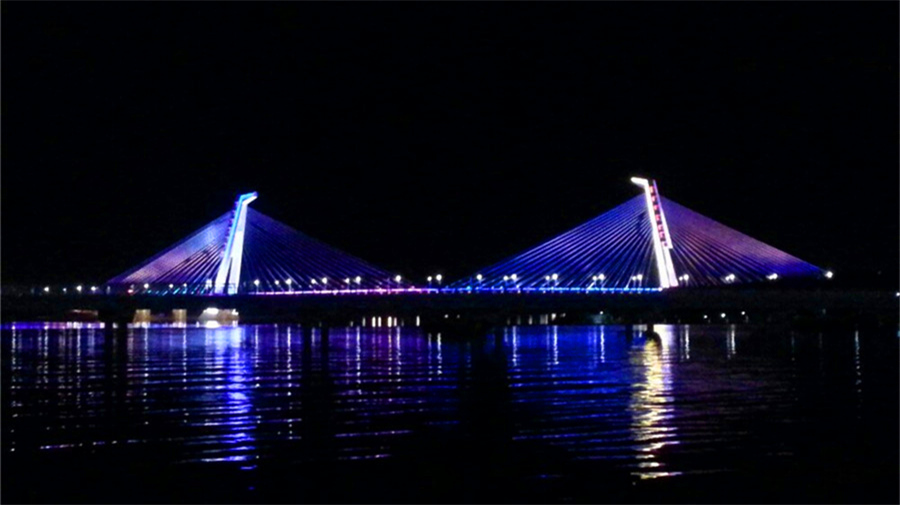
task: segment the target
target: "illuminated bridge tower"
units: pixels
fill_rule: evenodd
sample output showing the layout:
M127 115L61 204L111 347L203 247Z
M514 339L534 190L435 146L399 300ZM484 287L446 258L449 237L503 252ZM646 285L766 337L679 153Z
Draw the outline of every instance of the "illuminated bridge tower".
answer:
M673 248L671 235L670 235L656 181L642 178L632 177L631 182L643 188L647 209L648 223L650 227L658 276L661 288L677 287L678 283L670 250Z
M227 287L227 294L231 295L237 293L239 287L248 205L258 197L257 192L240 195L237 201L229 230L225 249L221 264L218 269L214 285L214 294L220 295L225 293Z

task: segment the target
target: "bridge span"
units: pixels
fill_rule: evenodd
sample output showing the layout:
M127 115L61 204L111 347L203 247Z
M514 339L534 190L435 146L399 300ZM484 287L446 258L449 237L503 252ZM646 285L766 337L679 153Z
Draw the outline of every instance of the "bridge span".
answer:
M546 293L612 294L621 293L651 294L665 289L775 283L798 278L831 279L832 273L752 238L661 196L656 180L632 178L642 193L609 211L528 250L449 284L438 274L416 282L396 272L390 272L308 236L248 207L257 197L257 193L240 194L233 209L182 240L99 286L91 286L91 293L137 295L274 295L347 295L450 294L472 292L539 294Z
M640 194L593 219L525 251L447 284L439 274L417 282L340 250L250 208L257 193L240 194L232 210L136 266L99 285L37 286L18 293L4 285L4 318L42 320L78 317L123 323L150 320L202 321L205 311L234 310L239 321L328 321L335 324L363 324L367 318L386 316L399 322L414 318L436 321L467 317L503 323L513 317L553 314L553 320L579 321L652 319L703 322L750 321L750 316L789 310L800 315L883 307L882 297L895 309L895 300L882 294L843 294L827 290L832 273L723 225L662 196L654 179L633 178Z

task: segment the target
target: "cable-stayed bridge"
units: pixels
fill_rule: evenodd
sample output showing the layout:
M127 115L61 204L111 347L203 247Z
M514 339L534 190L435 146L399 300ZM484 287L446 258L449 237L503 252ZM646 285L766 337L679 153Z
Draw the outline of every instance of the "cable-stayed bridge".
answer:
M662 197L654 180L632 178L644 193L585 223L524 252L442 288L416 287L399 275L387 271L312 238L249 207L257 193L241 194L232 210L143 263L106 282L113 290L132 294L249 295L356 294L492 292L646 293L681 287L773 282L787 278L831 278L831 273Z
M831 273L728 227L661 196L654 181L634 178L633 182L644 188L644 193L593 219L520 254L487 268L476 274L452 284L452 288L497 291L517 290L527 292L579 291L588 292L638 292L688 286L714 286L745 283L770 282L793 277L831 277Z
M256 294L405 292L416 289L400 277L317 240L248 207L256 197L256 192L239 196L234 210L225 214L141 264L111 279L107 283L118 291L125 290L131 293L211 295Z

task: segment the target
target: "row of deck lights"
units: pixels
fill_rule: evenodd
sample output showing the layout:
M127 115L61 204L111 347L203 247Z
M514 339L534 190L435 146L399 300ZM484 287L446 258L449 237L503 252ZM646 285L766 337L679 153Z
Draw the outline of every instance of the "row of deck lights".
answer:
M602 288L602 284L606 279L605 274L601 273L602 274L592 275L590 284L587 289L593 288L596 283L600 282ZM559 273L554 273L543 276L546 283L554 282L554 287L558 287ZM518 278L517 274L512 274L510 275L504 275L502 279L505 283L510 281L515 282L519 279ZM642 281L644 275L638 274L630 278L631 281ZM475 278L480 284L483 280L482 274L476 274ZM683 280L687 280L687 275L685 275Z
M592 288L598 281L602 283L607 277L603 274L591 276L592 283L588 286L588 289ZM558 274L554 273L544 277L545 282L549 283L551 281L558 285ZM690 278L689 274L685 274L677 276L677 280L683 284L687 284ZM640 283L643 279L643 274L637 274L629 277L629 283L633 281ZM735 282L737 278L735 274L728 274L723 279L724 282L729 283ZM503 281L507 282L511 280L514 282L518 279L516 274L503 276ZM776 280L780 277L777 273L773 273L766 276L766 279L772 281ZM823 275L828 279L833 278L833 272L827 270ZM483 280L483 276L479 274L475 277L479 283Z
M728 317L726 313L723 312L719 314L719 315L721 319L725 319ZM743 317L747 317L746 311L740 311L740 315ZM709 316L705 314L702 316L704 320L708 320Z
M352 284L360 285L362 280L362 276L357 276L351 279L350 277L344 279L344 283L348 286ZM324 277L319 280L315 279L310 280L310 285L318 285L327 286L329 281L328 277ZM290 290L294 279L288 278L283 281L284 285ZM210 290L213 286L213 280L208 278L205 282L205 287ZM254 279L253 284L258 292L261 284L261 279ZM280 287L282 284L281 280L277 279L273 281L274 285ZM398 283L402 280L402 276L396 275L393 280ZM145 283L142 287L146 290L150 289L150 284ZM175 284L169 284L168 287L170 290L175 288ZM50 292L49 286L44 288L44 292ZM187 288L189 284L185 283L181 286ZM76 289L81 292L82 287L78 286ZM91 291L94 292L97 288L92 286ZM63 288L63 292L66 292L66 288ZM129 291L133 291L133 286Z
M592 283L588 286L589 290L598 282L604 283L606 276L602 273L591 277ZM435 280L440 286L444 277L440 274L426 277L430 287ZM345 278L344 282L348 287L353 283L360 286L362 279L359 275L353 278ZM559 276L556 272L545 276L544 280L548 283L552 281L557 287ZM518 282L518 274L503 275L503 282ZM311 279L310 284L327 286L329 278L323 277L320 281L316 279ZM723 278L724 282L729 283L736 282L736 274L729 274ZM640 282L644 279L641 273L630 277L630 281ZM678 281L686 284L689 279L688 273L677 277ZM776 272L766 276L766 280L775 281L780 277ZM86 290L83 285L75 285L75 291L80 294ZM293 283L292 279L288 278L284 282L290 292ZM258 278L252 281L258 293L261 282ZM828 279L833 278L833 272L827 270L823 276ZM97 293L99 287L90 285L89 293ZM480 284L484 279L483 274L477 274L475 278ZM213 281L209 278L206 282L206 289L212 288ZM399 284L403 277L397 274L393 280ZM45 286L42 291L47 294L51 292L50 286ZM144 283L142 287L145 291L150 289L150 284ZM276 279L273 284L280 287L281 281ZM171 290L175 288L175 284L170 283L167 287ZM64 286L61 293L67 293L68 289ZM188 284L183 282L182 287L187 288ZM128 292L133 293L133 286Z
M357 276L352 279L348 277L344 279L344 283L347 287L347 290L351 284L361 285L362 280L362 276ZM326 276L318 280L314 278L310 280L310 285L316 286L320 284L324 287L327 287L329 279ZM292 278L288 278L283 281L290 293L293 282ZM258 293L261 282L260 279L255 279L253 283ZM277 287L281 287L281 281L277 279L272 283ZM395 277L395 282L400 282L401 278L399 275Z
M75 288L76 292L80 294L84 291L83 285L77 285ZM88 289L92 293L96 293L98 289L96 286L92 286ZM42 291L45 293L50 293L51 289L49 286L45 286ZM65 287L63 287L62 290L63 293L67 293L68 289Z

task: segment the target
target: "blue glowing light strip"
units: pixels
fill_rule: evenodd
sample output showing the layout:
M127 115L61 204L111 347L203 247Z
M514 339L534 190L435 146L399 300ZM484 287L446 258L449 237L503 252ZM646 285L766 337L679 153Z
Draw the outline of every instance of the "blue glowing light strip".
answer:
M356 289L312 290L299 290L290 292L284 291L261 291L245 294L251 294L255 296L304 296L327 295L331 296L342 295L383 295L406 294L460 294L483 293L497 294L520 293L545 293L549 294L578 293L594 293L601 294L605 293L634 294L659 293L664 289L657 287L633 288L584 288L570 287L548 288L530 288L508 289L500 287L492 288L412 288L378 288Z

